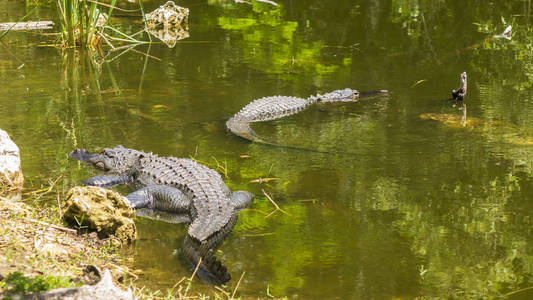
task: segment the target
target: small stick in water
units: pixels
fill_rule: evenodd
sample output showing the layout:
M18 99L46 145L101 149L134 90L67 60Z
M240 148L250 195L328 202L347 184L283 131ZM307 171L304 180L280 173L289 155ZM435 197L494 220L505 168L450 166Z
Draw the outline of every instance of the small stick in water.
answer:
M460 86L458 90L452 90L452 95L453 99L458 100L463 100L466 94L467 90L467 76L466 72L463 72L460 76Z

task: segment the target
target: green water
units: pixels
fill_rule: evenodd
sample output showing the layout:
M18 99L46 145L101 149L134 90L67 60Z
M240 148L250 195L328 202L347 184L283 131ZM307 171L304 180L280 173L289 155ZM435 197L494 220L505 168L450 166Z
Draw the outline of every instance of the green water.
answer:
M76 146L96 150L118 144L164 155L195 158L216 167L217 163L226 168L229 188L249 190L258 196L250 208L241 212L233 234L227 238L217 255L234 277L228 284L234 288L242 272L246 272L238 290L245 297L288 296L303 299L411 299L418 296L450 298L492 298L533 286L533 146L519 142L533 137L533 30L531 1L465 1L421 0L361 1L315 0L305 1L279 0L279 8L266 4L248 5L231 1L185 1L178 4L191 8L189 38L179 41L173 49L159 43L140 47L98 67L83 53L42 46L54 40L34 33L10 33L0 43L0 125L20 147L27 186L41 186L63 174L57 188L61 194L95 172L67 157ZM224 121L253 99L279 94L305 97L345 87L367 90L389 89L391 96L346 104L317 105L295 116L252 126L262 135L281 144L326 152L300 151L251 143L225 131ZM186 226L139 219L139 242L124 254L131 268L144 271L139 281L155 288L171 288L180 278L193 272L180 253ZM460 115L464 112L447 99L463 71L468 72L467 118L481 118L483 125L474 129L447 125L419 117L425 113ZM32 5L1 0L0 21L14 21L31 9ZM110 20L129 34L140 30L141 24L132 17ZM34 19L55 19L55 7L40 9ZM492 39L508 25L513 25L513 40ZM287 214L279 211L265 218L274 208L262 193L263 188ZM533 290L524 290L509 297L515 299L533 298ZM197 280L195 290L208 291L212 287ZM264 184L249 182L262 177L279 178ZM145 3L149 11L165 1Z

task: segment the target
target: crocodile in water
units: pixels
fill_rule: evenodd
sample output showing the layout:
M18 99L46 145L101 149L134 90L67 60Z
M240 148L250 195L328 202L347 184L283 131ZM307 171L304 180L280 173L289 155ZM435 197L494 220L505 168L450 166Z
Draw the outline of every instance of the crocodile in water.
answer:
M363 93L360 94L357 90L347 88L342 90L338 90L322 95L311 96L306 99L297 97L285 96L273 96L257 99L251 102L243 108L226 122L227 128L233 133L248 140L260 143L280 146L261 137L251 129L250 123L279 119L300 112L312 104L324 102L357 102L359 98L366 97L371 97L385 94L389 94L387 90L382 90Z
M160 157L154 154L117 146L113 148L106 148L96 154L91 154L84 149L77 149L70 153L71 157L87 163L107 173L106 175L95 176L85 180L84 184L103 187L108 187L120 184L127 184L139 189L127 196L131 203L133 208L147 208L176 213L188 213L192 221L188 230L189 235L201 243L207 241L209 237L216 234L234 219L238 211L251 203L253 196L250 192L243 191L231 192L217 172L190 159L170 157Z

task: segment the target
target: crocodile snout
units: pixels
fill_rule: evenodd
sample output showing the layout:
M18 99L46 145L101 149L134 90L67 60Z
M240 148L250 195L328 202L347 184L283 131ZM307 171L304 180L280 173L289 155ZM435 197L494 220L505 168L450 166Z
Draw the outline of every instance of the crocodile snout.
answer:
M84 149L80 148L74 150L68 155L71 157L81 161L87 161L90 155L88 151Z

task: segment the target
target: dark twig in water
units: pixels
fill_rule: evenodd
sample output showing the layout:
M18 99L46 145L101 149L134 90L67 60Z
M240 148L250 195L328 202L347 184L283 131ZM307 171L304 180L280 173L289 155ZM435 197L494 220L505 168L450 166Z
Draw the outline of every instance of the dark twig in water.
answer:
M463 72L460 76L460 86L458 90L452 90L452 95L453 99L458 100L463 100L466 94L467 90L467 76L466 72Z

